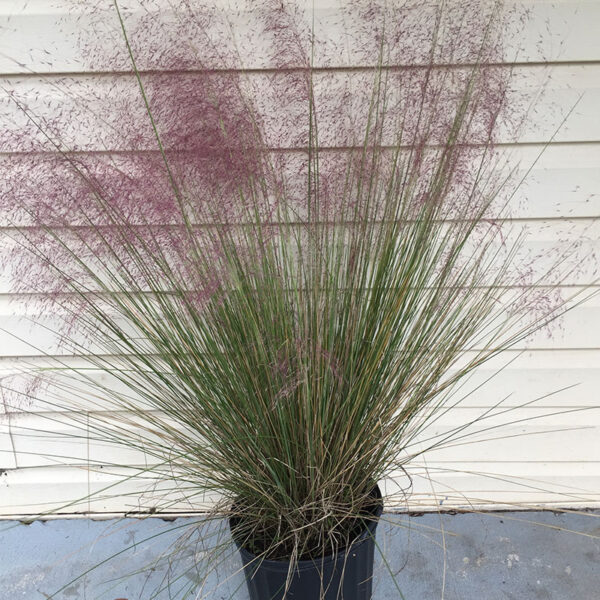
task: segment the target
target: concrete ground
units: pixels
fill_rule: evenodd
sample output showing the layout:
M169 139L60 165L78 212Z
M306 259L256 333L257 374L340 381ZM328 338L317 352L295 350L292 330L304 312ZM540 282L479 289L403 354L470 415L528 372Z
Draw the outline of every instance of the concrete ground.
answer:
M555 514L551 512L510 512L448 515L429 514L414 516L385 514L379 527L373 600L506 600L600 600L600 511L574 514ZM228 533L222 522L204 525L204 542L198 539L197 519L183 518L172 521L152 518L144 520L128 519L102 521L85 519L38 521L28 525L18 522L0 521L0 600L161 600L186 598L248 600L238 557L228 544Z

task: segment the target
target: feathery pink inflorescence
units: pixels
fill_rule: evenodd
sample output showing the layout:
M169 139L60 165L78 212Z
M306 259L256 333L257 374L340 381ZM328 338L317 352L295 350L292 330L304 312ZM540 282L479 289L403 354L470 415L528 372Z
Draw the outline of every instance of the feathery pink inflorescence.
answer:
M10 88L1 105L7 120L0 141L3 175L1 183L0 212L15 229L6 254L16 292L42 294L46 301L62 306L65 291L94 292L85 269L112 274L141 291L168 288L169 282L155 282L142 266L161 256L198 309L227 286L228 272L218 227L231 231L240 224L262 222L265 240L276 240L278 228L269 226L284 212L301 226L311 221L335 222L342 213L359 219L382 219L383 207L367 202L364 194L345 192L349 172L357 179L386 181L394 167L381 148L405 147L406 181L413 185L414 210L432 200L429 186L445 152L447 157L447 187L441 199L445 218L461 220L479 212L489 201L489 191L504 177L496 144L501 134L507 142L519 135L527 106L510 102L510 69L499 65L513 57L506 56L501 30L525 17L496 3L467 0L446 3L443 11L437 2L357 0L340 3L336 10L317 10L314 21L310 9L299 3L272 0L242 3L227 11L205 2L145 0L122 8L122 15L153 122L149 118L113 7L105 2L82 4L80 50L92 74L56 77ZM501 194L488 207L478 235L484 241L495 231L502 246L500 221L506 196ZM364 134L374 85L380 85L385 112ZM473 87L461 127L453 133L453 121L469 86ZM318 147L319 173L309 178L308 148ZM513 278L525 286L532 267L515 264ZM79 312L70 304L64 321L76 329ZM490 175L483 186L473 165L480 163ZM255 259L257 249L249 243L248 258ZM381 64L383 76L377 83L375 67ZM309 108L317 127L310 128Z

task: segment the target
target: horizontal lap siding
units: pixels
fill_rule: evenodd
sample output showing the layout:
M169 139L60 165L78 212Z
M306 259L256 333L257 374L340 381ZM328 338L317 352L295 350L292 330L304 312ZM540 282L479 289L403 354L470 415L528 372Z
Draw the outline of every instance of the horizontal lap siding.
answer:
M417 459L411 469L413 487L408 502L411 509L501 503L506 505L587 506L600 504L600 298L596 298L567 314L550 336L542 332L478 371L465 386L461 406L431 425L415 443L416 448L503 401L499 410L515 408L480 422L469 438L456 440ZM567 123L556 134L511 203L512 226L529 228L527 247L533 252L544 253L585 235L584 251L599 253L600 235L594 219L600 215L600 35L600 1L522 1L531 9L532 19L519 41L514 95L525 94L550 75L546 95L516 142L507 136L508 147L500 149L529 165L536 158L563 115L582 97ZM142 509L136 495L142 491L145 507L155 504L168 512L189 511L191 506L160 504L164 494L148 489L148 482L134 480L113 489L120 473L113 467L85 469L86 461L143 465L146 457L103 447L92 440L60 440L63 423L34 401L20 411L0 406L0 515L32 514L60 506L69 500L102 490L97 498L64 508L63 512L117 513ZM0 74L4 75L3 86L31 103L37 95L40 116L53 117L52 108L70 101L59 88L75 91L89 107L109 112L112 99L122 93L137 94L130 74L110 74L108 64L83 62L74 40L86 27L86 13L73 14L74 2L12 1L0 2ZM45 351L53 352L52 335L29 325L7 284L6 263L0 263L0 377L15 379L24 367L49 365ZM316 89L323 102L335 82L346 83L368 76L351 51L336 62L325 46L316 53ZM103 130L92 119L71 125L69 145L84 152L128 150L127 137ZM274 67L264 48L244 46L244 28L253 29L247 13L229 13L234 23L249 23L241 28L241 45L250 83L260 89L260 80L273 74L260 72ZM302 151L302 137L291 115L280 114L271 120L279 128L268 144L290 155ZM317 19L334 43L337 34L335 2L319 2ZM599 277L588 265L560 284L566 297ZM401 472L386 484L398 507L406 504L401 491L407 486L406 477ZM96 34L101 41L119 39L115 18ZM20 118L8 102L0 98L2 121ZM0 148L0 161L11 160L21 148L16 143ZM0 249L11 237L6 220L0 214ZM551 30L553 42L542 47L537 43L540 32ZM63 356L64 364L77 365L77 356ZM36 349L19 339L34 336ZM153 70L161 65L146 64L141 67ZM126 56L121 65L127 70Z
M113 67L100 59L90 66L88 57L82 57L75 42L83 31L88 33L81 38L83 42L107 42L117 47L122 43L119 33L119 24L113 11L106 11L102 27L97 27L90 33L91 23L98 24L97 16L89 17L89 10L81 10L83 4L70 0L54 3L45 1L4 0L0 7L0 27L3 33L0 43L0 73L12 74L30 71L71 73L85 71L104 71ZM529 28L518 36L506 31L506 55L520 62L587 62L600 60L600 40L597 34L597 25L600 20L600 6L596 0L514 0L520 6L525 6L530 12ZM343 55L332 51L343 31L338 8L341 2L325 0L314 3L310 0L295 3L306 11L311 11L314 4L317 33L329 41L316 49L315 66L332 67L356 67L356 49L347 46ZM245 68L252 69L273 68L273 62L267 45L260 45L253 34L260 26L260 13L243 9L257 4L253 2L231 2L220 0L218 4L223 7L222 20L229 19L237 31ZM151 1L152 6L162 6L162 14L168 14L169 0ZM128 58L123 50L122 69L129 70ZM540 34L552 43L539 45ZM141 66L147 68L161 67L155 63ZM240 7L238 11L231 10L232 6ZM550 41L547 32L552 32Z
M21 76L8 79L3 88L13 96L0 98L0 118L8 131L25 126L30 119L15 107L15 100L27 107L39 123L44 124L52 131L60 131L63 149L94 152L131 151L137 148L155 150L155 143L135 78L132 74L76 75L62 76ZM600 102L600 62L586 65L557 65L552 70L538 65L515 67L510 98L517 102L531 102L532 92L545 84L545 93L516 139L513 133L499 127L498 144L543 144L551 138L554 143L593 144L600 140L600 115L596 109ZM298 78L298 74L280 73L273 75L253 71L242 84L249 97L257 102L257 108L264 121L266 146L280 150L301 149L307 145L308 129L304 102L297 102L290 82ZM369 71L325 71L314 75L314 93L317 106L329 108L336 114L344 109L336 101L343 89L349 88L363 106L369 101L368 87L373 77ZM54 149L43 134L30 125L33 143L22 136L12 140L9 136L0 148L0 152L8 154L32 149L50 151ZM349 135L340 138L340 131L325 124L319 132L320 144L326 148L352 145L353 141ZM196 80L200 86L204 76L196 72L178 76L193 85ZM157 76L145 74L144 79L151 95ZM359 134L364 130L364 118L356 120ZM392 91L394 81L403 75L399 71L390 77ZM392 144L396 140L384 134L384 144ZM211 74L210 78L216 81L229 75ZM125 106L128 111L127 123L123 123L122 112ZM561 128L559 123L571 112L567 121ZM285 101L272 102L281 94ZM399 91L401 101L405 92Z

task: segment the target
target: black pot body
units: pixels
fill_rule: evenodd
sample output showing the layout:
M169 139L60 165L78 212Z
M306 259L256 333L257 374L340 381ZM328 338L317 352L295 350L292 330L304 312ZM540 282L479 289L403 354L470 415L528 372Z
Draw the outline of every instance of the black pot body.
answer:
M298 561L287 592L285 592L289 566L288 561L261 560L245 549L238 546L243 562L246 579L251 600L371 600L376 528L382 511L381 493L378 487L373 492L378 501L377 509L367 523L364 531L350 546L340 553L313 560Z

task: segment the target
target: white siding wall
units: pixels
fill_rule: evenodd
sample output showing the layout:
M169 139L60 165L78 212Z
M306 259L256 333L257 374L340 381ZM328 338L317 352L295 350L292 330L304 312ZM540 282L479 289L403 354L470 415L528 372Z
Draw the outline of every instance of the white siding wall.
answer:
M470 419L512 392L504 406L517 406L535 398L542 398L532 405L498 417L486 424L508 423L501 431L493 430L468 439L429 454L421 463L423 478L416 470L413 493L409 501L411 508L473 504L484 506L492 504L596 505L600 503L600 367L600 297L570 312L551 338L541 334L508 354L503 360L488 364L477 376L478 382L490 376L498 367L514 358L514 362L432 428L432 434ZM600 214L600 5L600 0L524 1L531 7L532 17L519 58L518 79L524 87L540 79L551 65L552 77L544 102L567 111L582 93L583 99L533 170L527 184L515 202L514 219L531 229L529 245L540 251L550 250L558 241L586 235L585 249L600 252L600 230L594 221ZM52 439L52 430L62 427L35 414L3 413L0 406L0 516L37 513L56 503L86 494L112 482L114 477L54 463L39 453L49 447L55 454L92 456L97 452L111 462L106 449L97 449L81 440L70 446ZM53 84L69 74L74 85L110 86L112 74L104 72L100 78L89 79L90 65L80 58L74 39L85 18L51 1L0 1L0 77L9 86L31 94L52 93ZM34 333L37 350L16 338L33 334L16 310L0 267L0 374L10 374L24 365L44 365L43 349L51 344L41 331ZM518 151L525 159L535 156L556 127L556 119L547 119L542 105L522 135ZM88 511L113 512L136 509L137 501L129 496L69 506L64 512ZM566 295L594 281L594 274L588 268L564 283ZM270 66L260 50L248 55L248 67L260 69ZM547 29L563 44L538 46L539 33ZM316 2L321 17L326 18L334 3ZM45 430L44 438L28 434L28 430ZM103 72L107 66L97 63L95 70ZM0 238L4 222L0 215ZM52 51L51 61L43 50ZM573 384L577 386L552 394Z

